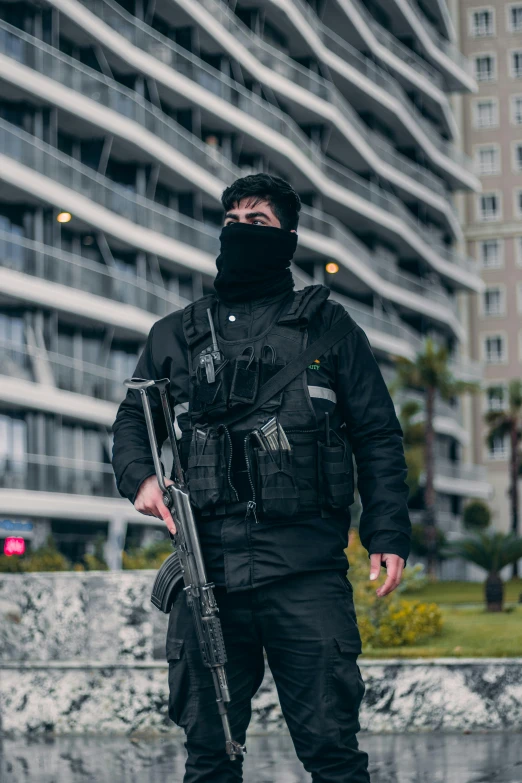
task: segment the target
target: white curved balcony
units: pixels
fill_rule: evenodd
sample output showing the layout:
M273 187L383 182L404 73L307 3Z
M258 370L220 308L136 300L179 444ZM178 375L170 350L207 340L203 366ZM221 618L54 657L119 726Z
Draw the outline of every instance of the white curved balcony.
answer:
M280 155L294 164L299 172L324 194L334 208L347 207L371 222L376 228L397 235L439 271L441 258L455 262L459 256L440 244L434 236L426 240L426 225L416 220L398 200L339 165L327 160L321 153L288 117L254 95L209 67L158 33L116 7L97 0L85 0L85 4L96 9L97 17L75 0L53 0L53 3L119 56L214 115L222 121L225 116L228 122L270 149L274 158ZM465 276L456 278L465 286L481 287L480 279ZM395 216L390 220L390 211Z
M136 275L126 274L120 270L50 246L0 231L0 288L4 295L16 300L80 315L90 321L119 328L128 333L142 336L147 333L156 319L188 305L189 300Z
M317 115L323 119L328 118L374 169L390 180L400 185L394 172L383 170L372 151L376 149L383 161L447 199L449 195L442 181L428 169L413 162L385 142L369 129L333 84L295 62L251 32L225 5L214 0L204 0L197 4L189 0L174 0L200 25L256 78L289 100L297 101L310 109L317 103ZM414 106L395 80L329 30L317 19L314 29L303 18L309 40L318 57L367 94L372 95L395 114L407 132L451 181L460 186L477 188L478 181L472 170L472 161L444 140ZM452 208L440 203L437 208L445 214L455 230L459 230ZM433 197L417 194L434 206ZM321 108L318 103L321 99L328 104ZM353 139L354 129L360 139Z
M417 123L432 144L459 166L459 174L469 186L472 163L468 157L445 141L414 105L401 85L406 74L408 87L414 86L422 90L425 102L430 106L432 114L440 117L441 124L450 138L458 138L459 132L457 124L444 89L444 82L439 73L378 24L360 0L348 0L353 6L352 23L382 65L378 65L322 22L303 0L269 0L272 4L281 9L318 57L347 81L367 87L385 106L389 107L392 97L401 104L406 113L398 111L398 107L392 107L407 129L412 133L412 122ZM435 156L434 163L438 161L444 171L446 163ZM431 157L432 153L428 148L427 154ZM365 82L361 82L361 77L365 77ZM422 135L419 142L423 145ZM400 85L396 77L400 78Z
M435 462L435 476L434 481L435 489L439 492L452 495L460 495L464 497L490 499L492 495L492 487L488 480L487 468L484 466L451 461L447 459L436 457ZM421 484L425 478L421 476Z
M331 298L344 306L357 323L365 332L373 349L389 356L401 356L412 359L421 347L421 339L417 333L401 322L382 311L368 307L357 302L332 290ZM313 279L293 264L292 273L298 289L314 283Z
M442 71L452 91L463 90L473 92L477 89L476 82L472 74L471 66L469 62L454 44L441 36L411 0L389 0L389 5L393 4L395 10L389 9L391 13L400 13L409 25L412 33L422 47L428 60L438 69ZM335 0L351 21L350 13L352 0Z
M207 274L215 274L215 247L219 230L201 224L138 195L102 176L10 123L0 120L0 179L29 193L39 200L52 204L61 209L65 205L78 218L121 240L127 244L161 256L176 263Z
M442 124L451 138L458 137L458 128L445 91L444 80L439 72L424 59L406 46L379 24L360 0L342 0L344 12L353 28L378 62L382 64L384 71L390 71L408 91L415 90L420 92L433 113L441 119ZM317 16L304 0L271 0L272 4L285 5L287 16L294 16L294 24L298 22L295 13L307 19L312 29L316 25ZM294 8L294 14L290 14L290 6Z

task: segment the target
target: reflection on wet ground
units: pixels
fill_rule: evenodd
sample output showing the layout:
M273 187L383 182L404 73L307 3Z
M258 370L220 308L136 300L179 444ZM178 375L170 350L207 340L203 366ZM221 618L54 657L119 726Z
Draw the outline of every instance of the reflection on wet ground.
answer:
M0 781L12 783L155 783L182 783L185 755L183 740L163 737L122 737L62 736L54 738L24 738L0 741ZM370 735L360 733L360 746L370 754L371 783L522 783L522 735L515 733L440 734ZM311 778L302 768L296 757L291 740L287 735L277 736L249 736L244 772L244 783L310 783Z

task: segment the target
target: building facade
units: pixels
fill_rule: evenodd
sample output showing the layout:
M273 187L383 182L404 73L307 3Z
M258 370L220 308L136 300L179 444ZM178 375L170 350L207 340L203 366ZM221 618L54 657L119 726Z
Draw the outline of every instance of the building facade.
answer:
M498 1L483 3L460 0L458 12L461 48L472 62L479 89L475 95L464 97L462 109L462 134L465 150L474 161L475 173L481 178L482 192L465 198L465 232L468 252L480 265L485 288L481 295L472 298L470 311L471 354L484 364L485 394L474 404L474 460L487 466L494 493L491 501L495 525L506 532L511 526L510 512L509 439L497 438L489 446L486 438L488 429L483 417L488 410L501 410L507 403L507 386L510 379L522 377L522 3Z
M475 262L456 248L463 236L453 201L454 191L474 191L480 186L473 165L454 143L458 128L447 96L476 90L475 78L458 48L445 0L309 0L54 0L0 4L0 339L3 345L0 372L0 537L22 529L35 546L49 531L70 557L79 558L99 534L109 538L108 556L115 567L124 541L140 541L163 529L163 523L138 514L115 490L110 463L110 427L147 332L156 319L212 290L221 221L220 192L238 176L262 170L288 178L304 202L294 272L298 286L324 281L366 332L386 376L392 374L392 356L413 357L427 334L450 347L455 371L461 378L480 378L480 366L460 350L466 334L458 303L483 287ZM439 403L435 425L438 437L436 479L441 524L453 530L466 497L487 495L484 470L465 453L470 441L458 406Z

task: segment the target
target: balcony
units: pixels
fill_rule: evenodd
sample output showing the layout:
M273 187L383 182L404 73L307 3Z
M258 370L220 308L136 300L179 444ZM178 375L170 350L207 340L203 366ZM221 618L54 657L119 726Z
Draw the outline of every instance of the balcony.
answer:
M126 377L125 373L55 352L37 344L21 344L0 340L0 348L3 354L0 363L0 374L23 381L42 384L47 387L55 387L63 391L84 395L94 399L120 403L125 395L123 381Z
M109 267L81 256L65 252L57 248L47 246L40 242L25 239L0 230L0 266L50 283L54 283L116 302L138 308L159 317L189 304L190 300L169 291L165 288L132 274L127 274L115 267Z
M36 454L25 454L20 460L8 459L0 459L0 489L33 491L83 495L91 497L109 497L120 498L115 482L112 466L102 462L95 462L86 460Z
M209 24L206 31L226 48L216 24L216 20L243 48L242 63L257 76L260 71L252 66L252 55L272 73L329 102L360 134L375 149L374 138L379 139L364 123L332 82L307 69L265 42L243 25L234 13L223 4L212 0L202 0L201 4L209 12ZM425 135L429 138L426 152L430 154L432 143L446 158L446 174L455 163L471 172L472 164L469 159L444 140L416 108L395 80L382 69L345 42L316 18L310 32L314 35L319 35L323 49L329 54L330 50L382 90L397 99L406 111L407 123L411 134L411 117L420 126L412 131L418 143L426 142ZM442 180L426 168L415 163L395 150L391 144L381 145L377 143L377 151L382 158L396 168L445 198L449 198L448 193ZM199 5L182 6L192 14L197 23L201 24L202 15ZM298 101L296 93L284 89L284 95ZM282 88L281 82L274 81L270 86L277 91ZM336 68L337 57L328 59L328 66ZM324 51L320 50L317 55L324 60ZM342 69L342 76L347 77L347 71Z
M66 187L84 199L124 218L136 227L142 227L163 236L176 240L190 248L196 248L208 254L208 272L212 269L210 258L215 252L219 231L192 220L176 212L139 195L99 174L93 170L27 133L19 127L0 119L0 148L3 154L46 177Z
M184 156L225 182L232 181L238 174L231 161L190 133L152 104L146 101L136 91L126 88L114 80L20 30L0 20L0 52L86 97L137 123Z
M401 14L424 49L428 58L435 63L438 69L443 69L445 77L449 84L452 91L461 89L474 91L476 85L472 75L471 66L467 59L452 42L441 36L417 5L415 0L393 0L393 5L397 12Z
M282 152L273 144L272 152L294 160L301 173L309 177L313 184L328 195L338 207L346 207L349 199L351 209L363 213L365 218L376 225L386 225L391 232L400 234L410 246L428 260L442 254L445 259L453 262L456 258L453 252L441 245L434 236L426 237L427 227L413 217L400 201L375 185L369 186L366 180L324 157L322 153L287 116L222 74L207 66L201 61L166 38L111 4L102 0L83 0L80 9L84 6L133 44L168 66L170 70L184 76L226 102L228 111L248 128L247 133L257 138L251 120L257 120L292 142L294 150L289 152L288 145L282 145L286 151ZM328 179L333 177L350 192L362 197L366 203L361 204L329 187ZM406 228L412 229L411 233L403 231L403 226L398 222L387 219L391 210L406 221ZM381 214L377 216L367 206L378 201L387 206L381 209ZM199 99L194 92L180 83L178 89L197 102ZM303 156L311 163L315 171L304 165ZM478 276L476 280L466 282L474 287L480 284ZM87 25L91 20L82 15L82 22ZM245 117L233 115L237 108ZM265 135L263 129L259 127L259 135ZM98 36L102 32L98 23ZM165 81L171 83L170 75Z

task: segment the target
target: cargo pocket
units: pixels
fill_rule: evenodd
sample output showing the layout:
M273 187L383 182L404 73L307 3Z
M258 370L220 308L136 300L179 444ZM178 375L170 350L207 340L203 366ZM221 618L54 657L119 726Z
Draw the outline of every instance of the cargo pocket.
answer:
M297 513L299 506L299 493L293 470L293 452L289 450L272 451L255 448L254 452L256 461L259 493L258 507L262 516L269 518L291 517Z
M347 510L354 501L354 483L352 457L351 449L348 442L339 434L332 432L335 443L328 445L318 440L319 497L321 506L333 511L338 510Z
M208 510L220 503L227 503L230 499L225 448L225 433L211 427L206 430L195 427L192 434L186 474L186 479L189 490L191 502L195 508L201 511Z
M358 646L355 640L336 637L331 640L333 648L332 653L331 681L329 691L329 698L333 717L343 733L355 734L360 730L359 717L359 711L365 692L365 687L357 661L358 654Z
M190 714L192 707L190 681L190 674L185 655L183 639L167 637L166 648L166 653L169 670L168 675L169 696L168 703L168 713L171 720L180 727L186 727L190 719Z

